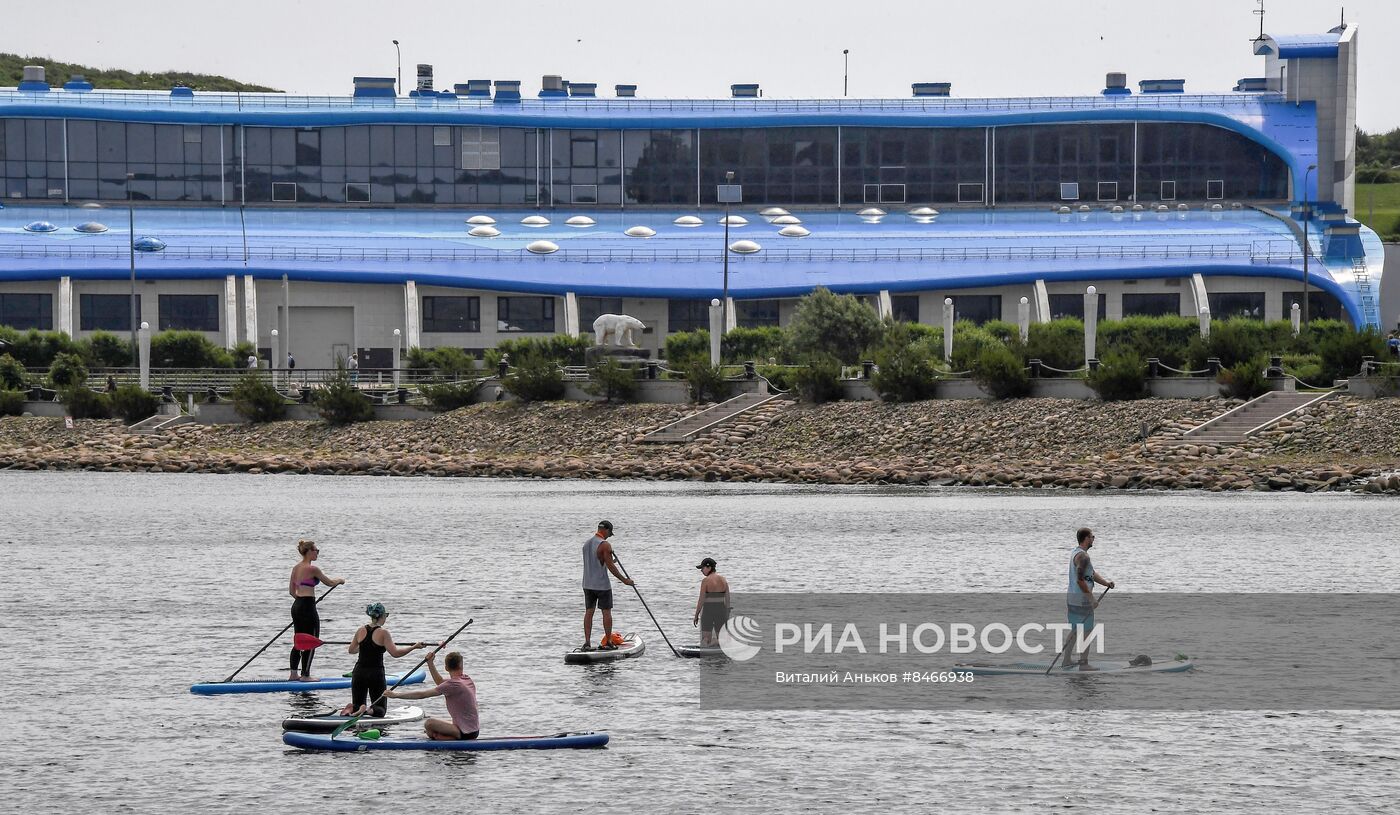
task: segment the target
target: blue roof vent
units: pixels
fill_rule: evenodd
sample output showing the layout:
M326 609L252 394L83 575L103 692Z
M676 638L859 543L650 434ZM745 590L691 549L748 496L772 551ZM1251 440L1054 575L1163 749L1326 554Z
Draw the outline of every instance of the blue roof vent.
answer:
M1101 94L1106 95L1130 95L1131 91L1127 86L1127 74L1120 72L1111 72L1106 74L1105 87Z
M1153 79L1139 81L1140 93L1184 93L1184 79Z
M167 244L162 240L158 238L149 236L145 236L136 239L133 244L133 248L137 251L146 252L155 252L164 250Z
M17 86L18 91L46 92L50 90L45 77L45 68L41 66L23 66L22 81Z
M571 82L567 84L570 97L585 98L596 98L597 83L579 83Z
M194 95L193 89L183 85L177 85L171 88L170 95L173 98L185 98L192 99Z
M77 74L73 74L68 81L63 86L64 91L77 92L85 92L92 91L94 87L91 82L87 81L84 75Z
M636 95L637 85L633 84L618 84L614 86L617 98L635 98Z
M494 102L517 102L521 101L520 84L522 83L518 80L495 80L493 84L494 86Z
M57 231L58 227L51 222L39 220L28 223L23 227L25 231L33 233L51 233Z
M458 96L465 96L469 98L489 98L491 95L491 80L487 79L473 79L464 84L458 84L453 86Z
M395 97L395 79L391 77L353 77L354 86L353 97L357 98L366 97Z
M761 96L761 90L759 84L731 84L731 98L757 98Z
M559 75L543 75L541 83L541 89L538 94L539 98L552 99L567 98L568 93L567 86L568 83Z
M1264 92L1268 90L1268 77L1251 77L1239 79L1233 89L1236 92Z
M919 83L912 83L912 92L914 97L948 97L951 93L951 83L947 82L923 82Z
M440 99L444 99L453 100L457 99L457 95L454 90L448 90L444 89L437 94Z

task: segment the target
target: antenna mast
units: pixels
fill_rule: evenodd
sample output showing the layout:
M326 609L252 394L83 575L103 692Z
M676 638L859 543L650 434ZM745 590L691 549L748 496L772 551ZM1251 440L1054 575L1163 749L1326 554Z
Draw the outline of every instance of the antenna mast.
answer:
M1265 4L1264 0L1256 0L1258 8L1252 13L1260 18L1259 36L1255 40L1256 42L1261 41L1265 38L1264 33L1264 28Z

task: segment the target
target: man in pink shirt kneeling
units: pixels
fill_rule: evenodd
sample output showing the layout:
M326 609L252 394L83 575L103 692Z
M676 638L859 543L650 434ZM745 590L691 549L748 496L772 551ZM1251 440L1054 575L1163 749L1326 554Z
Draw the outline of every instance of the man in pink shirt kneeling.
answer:
M463 673L463 659L460 653L455 651L447 654L444 663L449 675L445 681L439 673L435 663L436 650L427 654L427 665L436 686L413 691L388 691L385 696L396 699L413 700L444 696L450 720L431 718L425 720L425 730L429 738L435 740L469 740L477 738L479 731L479 719L476 688L473 680Z

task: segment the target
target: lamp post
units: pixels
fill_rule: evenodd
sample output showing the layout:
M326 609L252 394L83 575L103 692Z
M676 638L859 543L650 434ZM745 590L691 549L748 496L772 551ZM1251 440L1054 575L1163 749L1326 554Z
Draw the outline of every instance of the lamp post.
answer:
M401 339L401 330L397 328L393 329L394 343L394 359L393 382L396 389L400 383L400 361Z
M396 49L397 78L396 85L396 96L401 94L402 77L401 62L401 53L400 44L397 39L393 39L392 42Z
M729 248L729 223L730 213L729 196L725 195L725 213L723 221L724 227L723 272L723 283L721 333L727 331L728 315L729 264L728 260ZM733 171L725 171L726 185L731 185L735 175Z
M1303 194L1304 198L1303 217L1303 286L1302 321L1304 325L1308 324L1310 307L1309 266L1310 247L1309 232L1309 224L1311 217L1311 203L1308 183L1311 172L1317 169L1317 164L1310 164L1305 172Z
M849 49L843 49L843 60L844 64L843 69L843 98L848 95L849 54Z
M134 206L132 200L131 184L134 178L134 173L126 173L126 188L128 204L129 224L130 296L130 325L132 354L136 358L136 366L140 365L138 352L137 325L136 275L135 268L134 219Z

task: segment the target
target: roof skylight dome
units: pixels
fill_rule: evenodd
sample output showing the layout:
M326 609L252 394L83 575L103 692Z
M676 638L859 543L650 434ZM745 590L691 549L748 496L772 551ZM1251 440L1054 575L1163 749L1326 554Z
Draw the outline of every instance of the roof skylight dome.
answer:
M762 247L754 241L745 239L732 242L729 246L729 251L739 254L753 254L759 252Z
M936 209L925 206L923 207L918 207L910 210L909 215L916 217L933 217L938 215L939 213Z
M559 248L557 244L547 240L538 240L529 244L525 247L527 251L533 254L550 254L556 252Z
M783 208L774 206L775 207L768 207L760 211L759 215L766 217L776 217L790 214L787 210Z
M582 215L577 215L569 218L565 221L566 225L577 227L587 227L595 225L596 221L590 217Z
M685 215L676 218L673 222L676 225L686 227L691 227L700 226L703 222L700 218L692 215Z
M720 224L738 227L744 226L749 223L747 219L737 215L729 215L720 219Z
M27 224L23 227L25 231L36 233L49 233L57 231L58 227L52 223L47 221L37 220Z
M496 219L485 215L475 215L466 219L466 223L472 225L493 225L496 223Z
M641 238L649 238L656 234L655 230L643 225L639 225L628 228L625 232L626 236Z
M108 231L109 228L105 225L94 221L89 221L73 227L74 231L85 234L99 234Z
M469 230L468 234L474 237L485 238L491 238L498 237L501 233L499 229L489 225L480 225Z
M794 216L790 215L782 215L774 218L771 223L781 226L786 225L796 225L801 224L801 220Z
M861 210L856 214L862 217L879 217L887 214L884 210L874 207L869 207Z
M549 218L539 215L531 215L521 219L521 224L530 227L542 227L550 224Z
M167 245L164 241L155 237L148 236L135 239L133 247L136 251L147 252L155 252L164 250Z
M787 237L798 238L805 237L811 234L809 230L804 227L797 225L788 225L779 230L778 234Z

